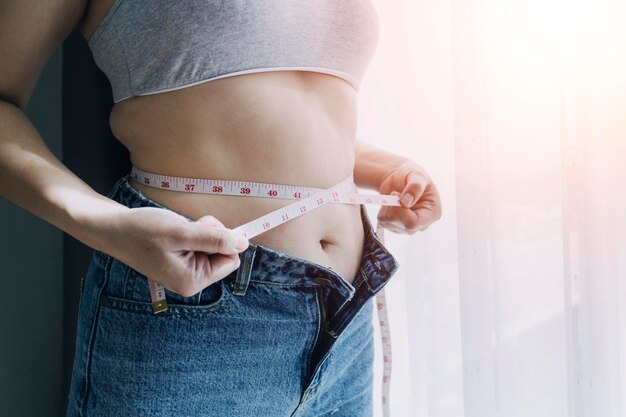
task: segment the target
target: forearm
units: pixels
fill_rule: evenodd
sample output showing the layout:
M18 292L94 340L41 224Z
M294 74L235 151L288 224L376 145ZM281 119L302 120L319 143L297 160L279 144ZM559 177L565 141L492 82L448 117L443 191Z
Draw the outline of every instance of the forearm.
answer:
M361 188L378 191L383 180L390 171L409 159L405 157L380 149L358 139L355 142L355 154L354 181L357 186Z
M128 208L96 192L57 159L44 142L35 128L21 109L0 99L0 195L15 204L71 235L92 248L105 251L113 243L106 237L107 223L116 210L129 210Z

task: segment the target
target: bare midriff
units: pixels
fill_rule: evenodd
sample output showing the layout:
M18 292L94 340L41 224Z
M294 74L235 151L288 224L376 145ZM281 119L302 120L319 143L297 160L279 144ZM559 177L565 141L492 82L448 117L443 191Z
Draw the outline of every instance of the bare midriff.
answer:
M329 74L291 70L261 72L218 79L171 91L133 97L115 104L110 114L110 126L115 137L128 149L132 164L141 170L171 176L264 182L326 188L336 184L351 174L354 167L354 145L357 121L356 91L347 81ZM330 268L351 284L359 271L364 239L364 234L359 204L326 204L308 213L254 237L250 241ZM131 185L151 200L194 220L211 214L229 228L234 228L294 201L289 200L190 193L157 189L131 179ZM88 12L80 30L87 39L97 24ZM101 16L107 11L102 9L96 12Z

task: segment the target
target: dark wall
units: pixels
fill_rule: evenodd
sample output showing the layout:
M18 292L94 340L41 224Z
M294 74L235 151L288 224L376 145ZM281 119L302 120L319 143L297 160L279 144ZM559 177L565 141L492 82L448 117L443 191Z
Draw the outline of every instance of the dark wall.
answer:
M81 277L85 274L92 252L91 248L5 199L0 198L0 417L63 417L65 413L74 354L78 303ZM130 172L131 166L127 151L112 135L108 123L112 102L110 86L105 76L95 65L90 50L79 32L75 30L53 55L42 73L26 110L28 116L54 154L71 170L99 193L107 194L117 178Z
M131 167L128 151L113 136L109 126L109 116L113 103L110 85L106 77L96 66L91 53L84 39L77 30L68 37L64 43L63 56L63 87L62 92L63 114L63 163L97 192L106 195L120 176L130 173ZM92 249L64 232L63 241L64 295L64 312L63 316L64 330L63 367L63 408L67 401L75 344L77 313L81 278L85 273L92 254Z
M63 236L60 230L4 198L0 198L0 416L6 417L39 416L58 416L62 395L61 391L63 326ZM26 109L26 113L56 157L62 160L62 103L61 99L62 53L60 48L51 58L41 76Z

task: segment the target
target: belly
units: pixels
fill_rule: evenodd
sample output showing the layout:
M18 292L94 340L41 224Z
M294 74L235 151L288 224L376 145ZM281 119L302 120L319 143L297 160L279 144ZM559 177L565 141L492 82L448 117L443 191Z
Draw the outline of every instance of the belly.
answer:
M266 182L328 188L346 178L354 169L354 144L356 125L356 99L354 90L347 82L330 75L299 71L278 71L225 78L170 92L132 98L115 105L111 114L111 127L115 136L128 148L133 165L142 170L173 176ZM360 264L364 238L359 206L351 204L328 204L252 238L252 242L331 268L349 282L353 282ZM220 196L163 190L150 187L131 179L131 185L149 198L194 220L210 213L229 228L234 228L294 201L254 197Z

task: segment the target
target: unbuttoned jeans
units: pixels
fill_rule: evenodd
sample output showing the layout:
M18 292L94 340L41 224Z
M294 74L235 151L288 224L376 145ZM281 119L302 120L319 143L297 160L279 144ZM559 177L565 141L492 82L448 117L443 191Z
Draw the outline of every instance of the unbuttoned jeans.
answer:
M168 311L153 315L147 277L106 253L95 250L81 285L76 344L67 416L197 417L204 416L227 417L368 417L373 415L373 371L374 349L372 316L375 296L396 272L399 264L377 237L363 205L361 215L365 236L361 266L352 284L327 267L251 242L246 250L239 254L241 263L238 269L189 298L165 289ZM117 180L108 197L128 207L157 207L170 210L151 200L129 185L130 174Z

